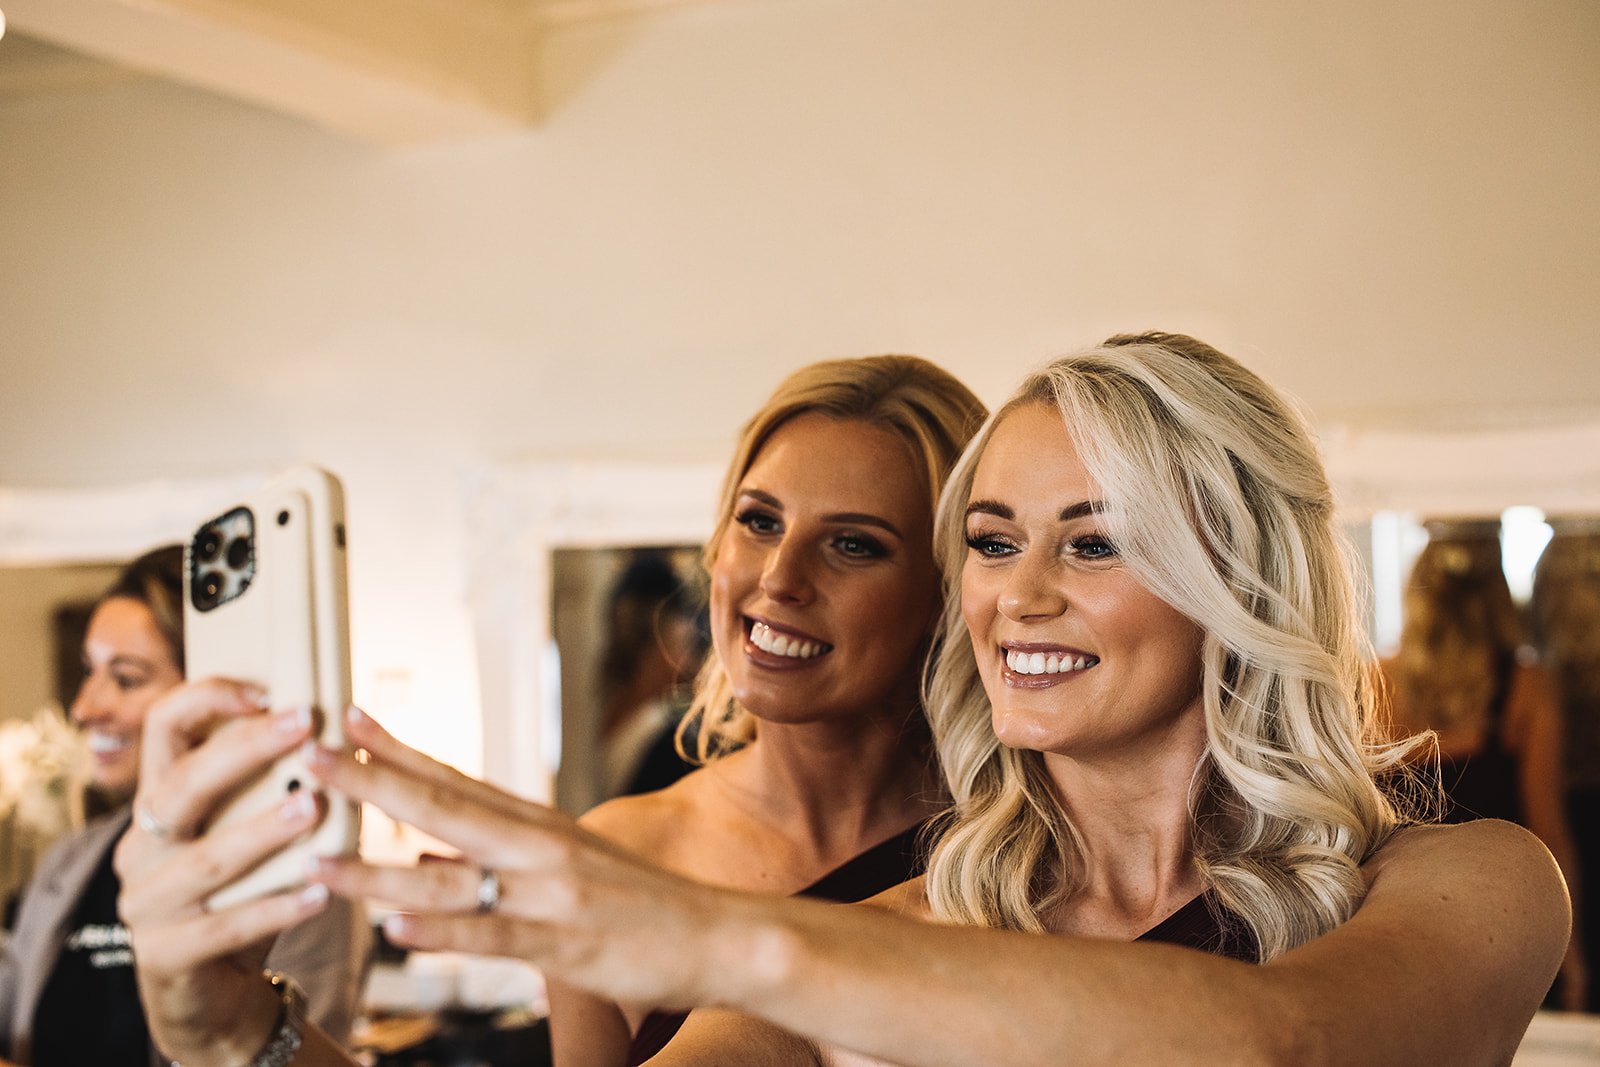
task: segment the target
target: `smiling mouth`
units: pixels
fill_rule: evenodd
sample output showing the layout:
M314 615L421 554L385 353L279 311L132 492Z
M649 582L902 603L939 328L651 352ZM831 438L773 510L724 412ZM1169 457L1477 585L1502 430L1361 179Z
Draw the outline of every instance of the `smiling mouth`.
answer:
M749 643L760 651L768 655L796 661L812 660L833 650L832 645L801 635L779 630L766 623L746 617L745 622Z
M1020 676L1032 677L1051 676L1064 676L1082 672L1095 666L1100 662L1099 658L1085 653L1076 653L1070 650L1033 651L1005 648L1000 649L1007 672Z
M132 743L130 738L102 733L97 731L88 733L86 738L87 746L92 754L99 756L105 756L117 754L130 748Z

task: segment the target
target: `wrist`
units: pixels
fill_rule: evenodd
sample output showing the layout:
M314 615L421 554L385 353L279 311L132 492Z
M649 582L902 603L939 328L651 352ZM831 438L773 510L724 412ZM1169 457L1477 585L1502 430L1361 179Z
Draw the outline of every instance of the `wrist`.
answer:
M795 920L793 901L746 894L732 894L719 910L707 943L715 949L707 956L701 977L702 990L698 1002L760 1015L762 1006L783 996L807 951L803 926Z
M248 995L242 997L224 1017L209 1012L204 1019L160 1028L164 1033L152 1034L158 1047L171 1063L185 1067L238 1067L251 1064L273 1038L284 1015L284 997L264 973L251 982Z

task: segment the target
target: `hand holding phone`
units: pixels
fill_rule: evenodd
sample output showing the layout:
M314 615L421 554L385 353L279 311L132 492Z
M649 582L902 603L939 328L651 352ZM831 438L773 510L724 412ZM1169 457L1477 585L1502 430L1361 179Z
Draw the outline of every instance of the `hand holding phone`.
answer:
M343 495L337 478L315 467L297 467L280 475L242 502L198 527L188 545L185 580L185 667L189 678L221 677L262 686L272 708L312 708L319 742L334 749L343 746L342 717L351 700ZM328 813L315 829L210 897L207 905L216 909L302 884L309 857L354 854L359 830L359 808L340 797L328 797ZM315 785L299 752L290 752L234 793L210 821L207 831L233 826Z

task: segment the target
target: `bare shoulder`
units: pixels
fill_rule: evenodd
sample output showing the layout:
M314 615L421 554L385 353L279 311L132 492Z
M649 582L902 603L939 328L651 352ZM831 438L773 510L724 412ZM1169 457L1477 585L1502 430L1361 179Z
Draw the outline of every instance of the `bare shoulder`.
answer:
M579 824L591 832L648 859L663 862L678 850L681 841L694 830L700 805L702 771L694 771L666 788L654 792L617 798L601 804L580 817Z
M918 876L882 892L864 901L864 905L879 908L909 918L925 921L932 921L932 912L927 900L925 876Z
M1515 824L1497 820L1483 820L1464 824L1411 826L1396 832L1363 869L1370 888L1358 914L1403 916L1411 926L1432 921L1455 926L1457 935L1485 937L1523 945L1531 959L1559 961L1570 934L1571 910L1566 884L1550 852L1534 834Z
M1513 823L1489 819L1453 825L1415 825L1400 829L1363 865L1370 886L1376 887L1381 878L1445 876L1456 881L1480 871L1495 879L1511 876L1528 883L1529 891L1557 889L1564 898L1565 888L1552 856L1536 835Z

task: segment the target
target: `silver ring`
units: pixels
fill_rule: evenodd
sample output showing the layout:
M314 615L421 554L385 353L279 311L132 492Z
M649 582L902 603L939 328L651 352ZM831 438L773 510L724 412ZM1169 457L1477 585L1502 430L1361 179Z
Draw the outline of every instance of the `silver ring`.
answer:
M156 838L164 840L177 840L177 835L175 829L159 820L148 808L142 805L136 805L134 809L134 818L139 827Z
M480 914L486 914L494 911L500 902L501 894L501 885L499 873L492 869L483 868L477 890L476 911Z

